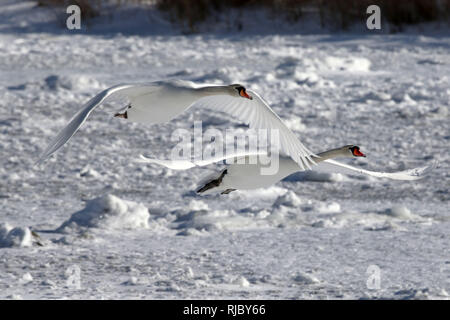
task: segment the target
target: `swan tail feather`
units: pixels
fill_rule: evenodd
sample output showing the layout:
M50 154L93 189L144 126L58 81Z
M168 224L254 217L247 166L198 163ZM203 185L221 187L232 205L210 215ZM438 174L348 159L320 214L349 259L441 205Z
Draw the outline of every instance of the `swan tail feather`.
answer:
M422 179L438 166L438 162L436 161L432 163L425 166L415 168L402 171L394 172L379 172L367 170L355 167L329 159L324 161L325 163L340 167L355 172L381 178L386 178L394 180L415 180Z

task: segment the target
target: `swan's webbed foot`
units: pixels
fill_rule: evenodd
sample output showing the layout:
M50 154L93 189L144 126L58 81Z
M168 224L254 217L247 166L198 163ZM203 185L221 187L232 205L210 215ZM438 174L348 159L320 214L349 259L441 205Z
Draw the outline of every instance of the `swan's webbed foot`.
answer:
M115 117L127 119L128 117L127 111L126 111L122 113L117 113L113 116ZM131 104L129 104L126 108L126 110L130 109L131 108Z
M227 169L225 169L217 179L214 179L207 183L201 188L196 191L198 193L202 193L206 191L219 186L222 182L223 178L227 173Z
M228 194L232 192L237 190L238 189L234 189L230 188L231 189L227 189L224 191L220 193L222 194Z

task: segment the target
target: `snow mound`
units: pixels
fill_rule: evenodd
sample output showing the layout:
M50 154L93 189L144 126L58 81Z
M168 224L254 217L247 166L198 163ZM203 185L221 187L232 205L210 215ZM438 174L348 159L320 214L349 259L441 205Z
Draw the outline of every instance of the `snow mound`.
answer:
M355 57L351 57L345 58L329 56L325 59L325 63L329 70L337 71L358 72L366 72L370 71L371 62L367 58Z
M202 201L193 200L185 207L174 210L168 215L176 217L171 224L171 228L178 230L177 234L187 236L199 236L216 232L224 231L253 230L271 228L292 228L310 226L315 227L338 228L343 225L339 216L342 212L340 204L336 202L330 202L316 201L308 199L303 199L294 192L285 190L284 193L279 194L272 200L272 204L265 208L260 208L257 206L249 206L236 211L231 209L225 210L218 210L213 208ZM317 215L327 215L321 220L325 220L319 225L317 222Z
M223 84L228 83L238 83L238 80L246 77L243 74L238 68L234 67L225 67L221 68L215 69L208 72L202 73L197 76L192 78L193 81L196 82Z
M412 288L399 290L394 293L395 297L404 300L448 300L449 296L446 290L442 288L430 288L426 287L424 288L418 288L416 289Z
M62 76L56 75L50 75L44 79L45 85L46 88L52 90L58 90L63 89L77 91L87 90L98 89L102 87L100 83L95 79L85 75L66 75Z
M188 206L190 210L194 211L209 210L209 209L208 205L204 202L200 200L196 200L194 199L190 201L189 206Z
M321 59L310 59L306 58L300 59L293 57L286 57L281 63L277 65L273 73L266 74L265 81L276 81L276 79L280 79L286 81L287 87L296 88L296 84L305 87L334 87L335 85L332 81L323 79L318 73L328 69Z
M97 179L101 178L101 174L97 172L97 171L89 167L90 166L85 166L84 168L80 170L80 177L90 178Z
M390 208L389 208L383 212L382 213L391 217L404 220L413 220L420 219L421 217L411 212L406 206L402 205L396 205Z
M148 220L150 216L148 209L142 204L131 201L124 200L112 195L106 195L92 200L88 202L85 208L73 214L70 219L63 223L56 231L64 233L69 233L72 231L79 231L84 228L117 229L129 229L148 228Z
M297 207L301 205L302 204L302 200L292 191L288 191L283 195L279 196L275 201L273 205L273 207L277 208L281 206L293 207Z
M299 284L303 285L307 285L316 284L320 283L320 279L319 281L314 275L300 272L298 272L293 278L294 281Z
M261 188L249 190L247 190L240 192L239 190L234 193L237 194L243 198L252 199L258 199L262 201L264 200L269 201L274 200L279 196L285 194L287 191L287 189L274 185L271 186L267 188ZM229 194L233 196L233 193Z
M275 69L275 78L291 78L293 77L300 81L305 81L314 84L320 81L320 76L316 73L326 73L331 71L336 72L370 72L371 62L368 58L351 56L349 57L344 57L330 56L310 58L303 57L300 59L290 56L284 59Z
M335 202L330 202L332 203L320 203L317 207L317 209L318 213L323 214L327 214L340 213L341 211L341 207L339 203Z
M32 235L30 229L26 227L25 228L17 227L13 227L6 223L0 223L0 247L27 247L32 246Z
M239 214L233 210L193 210L185 214L181 214L175 222L175 228L183 230L178 233L178 235L200 235L204 232L213 232L225 230L231 231L232 230L241 230L258 228L262 222L266 227L268 224L261 219L255 218L249 215Z
M397 224L392 221L387 220L382 223L373 222L369 221L368 220L367 225L364 229L364 230L369 231L391 231L395 230L399 231L403 231L408 230Z
M20 278L19 283L21 284L25 284L33 281L33 279L32 275L28 272L26 273Z
M85 91L100 90L104 88L102 84L94 78L86 75L50 75L45 78L37 81L31 81L17 85L6 87L10 90L16 91L19 90L44 90L57 91L61 90L80 91Z
M391 100L392 96L388 93L384 92L371 91L364 94L360 97L358 101L364 103L365 103L371 100L374 101L387 101Z
M250 285L250 283L245 277L241 276L237 279L236 279L234 283L242 287L249 287Z

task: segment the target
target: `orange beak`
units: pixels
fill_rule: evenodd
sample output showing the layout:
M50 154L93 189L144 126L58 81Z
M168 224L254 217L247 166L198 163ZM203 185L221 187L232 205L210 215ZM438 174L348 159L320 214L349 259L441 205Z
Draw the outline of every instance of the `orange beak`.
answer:
M251 100L254 99L249 95L247 94L245 90L241 90L240 92L240 96Z
M355 148L353 152L353 155L356 156L362 157L366 157L367 156L360 151L360 150Z

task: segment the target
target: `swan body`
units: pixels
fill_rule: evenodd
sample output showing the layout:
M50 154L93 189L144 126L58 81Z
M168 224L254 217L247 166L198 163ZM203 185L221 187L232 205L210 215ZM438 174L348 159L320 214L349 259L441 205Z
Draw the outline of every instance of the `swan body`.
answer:
M236 163L232 164L227 167L227 173L223 178L223 183L220 187L224 190L229 190L233 189L238 190L245 190L268 187L275 183L294 173L302 170L292 159L292 158L280 155L278 159L278 169L275 174L262 174L260 170L266 166L261 163L259 156L248 156L245 163ZM318 154L315 163L317 164L331 158L340 157L352 157L353 155L349 150L349 148L354 146L345 146L345 147L334 149Z
M280 150L287 154L302 168L310 168L314 163L314 154L306 148L288 128L264 100L256 93L246 89L239 84L225 85L199 85L186 81L174 80L176 81L162 81L145 84L124 84L111 87L101 92L86 103L72 118L56 137L40 155L37 163L43 162L70 140L94 110L108 98L114 95L121 95L126 97L130 102L125 113L116 113L115 116L130 121L145 123L160 123L168 121L195 105L212 109L216 111L228 113L249 125L252 128L278 130L280 141Z
M256 154L234 154L235 162L227 166L226 169L202 182L197 190L198 193L205 193L220 192L223 194L227 194L235 190L247 190L267 187L275 183L296 172L304 170L290 157L280 155L278 165L278 169L275 174L265 175L261 173L261 169L266 166L261 162L259 157L261 153ZM355 174L363 174L380 178L386 178L396 180L414 180L421 179L433 169L437 164L435 163L422 167L396 172L377 172L355 167L333 160L334 158L343 157L365 157L358 146L352 145L347 145L342 147L318 153L314 163L319 166L327 165L327 169L336 172ZM153 163L177 170L185 170L197 166L202 166L226 159L224 157L218 158L212 158L208 160L198 161L195 164L184 160L161 160L153 159L141 156L141 162ZM233 156L228 156L227 159L233 158ZM244 157L245 161L237 161L242 159Z
M302 169L289 157L279 156L279 168L275 174L269 174L265 175L261 174L261 169L264 167L258 159L249 159L252 157L247 157L246 164L232 164L227 167L227 172L223 178L223 183L214 191L237 190L248 190L268 187L274 184L293 173ZM251 164L256 160L257 160L257 164Z
M264 167L259 160L256 164L250 164L254 162L248 161L244 164L233 163L226 168L226 173L222 179L222 183L216 187L215 191L226 193L236 190L247 190L267 187L280 181L286 177L299 171L303 171L290 157L280 156L279 161L279 169L276 174L270 175L262 175L260 170ZM359 150L359 146L350 145L339 148L330 150L317 154L318 158L314 162L319 166L325 166L335 172L355 174L362 174L382 178L386 178L396 180L414 180L421 179L434 168L436 164L431 165L398 172L377 172L355 167L333 160L334 158L343 157L366 157ZM196 191L201 193L205 191L201 188Z

